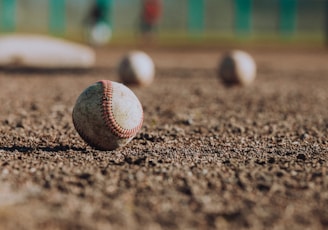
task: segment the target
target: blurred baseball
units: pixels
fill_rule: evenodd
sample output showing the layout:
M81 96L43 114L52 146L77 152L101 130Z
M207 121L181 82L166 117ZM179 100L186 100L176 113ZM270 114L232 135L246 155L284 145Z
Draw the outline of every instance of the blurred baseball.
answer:
M90 28L89 35L89 41L91 45L98 46L102 46L107 44L110 40L112 36L112 31L110 27L107 23L103 22L98 22Z
M22 67L45 68L88 68L93 66L95 61L95 54L93 50L86 46L65 40L44 35L20 34L15 34L11 35L0 36L0 66L11 67Z
M231 85L237 85L237 84L241 85L246 86L252 83L256 76L256 64L253 58L247 53L243 51L237 50L233 50L233 51L226 53L223 57L220 63L218 71L218 76L222 81L226 85L230 86Z
M121 60L119 64L118 71L119 76L121 80L124 84L131 85L137 85L148 86L153 82L155 73L155 69L154 64L150 56L145 53L141 51L132 51L125 55Z
M72 112L73 123L75 128L84 141L94 148L101 150L113 150L129 143L141 128L143 121L143 111L142 106L135 94L127 87L122 84L106 80L102 80L90 86L84 90L78 98Z

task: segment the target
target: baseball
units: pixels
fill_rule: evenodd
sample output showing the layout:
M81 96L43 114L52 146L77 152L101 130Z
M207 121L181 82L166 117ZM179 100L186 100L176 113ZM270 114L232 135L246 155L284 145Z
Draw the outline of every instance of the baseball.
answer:
M152 83L154 79L155 69L154 64L150 56L145 53L141 51L132 51L125 55L121 60L118 67L118 73L121 80L124 84L131 85L136 85L147 86Z
M112 32L110 26L107 24L103 22L99 22L97 23L91 27L88 36L89 34L89 43L94 46L103 46L107 44L110 40L112 36Z
M84 90L78 98L72 112L73 125L83 140L93 147L100 150L113 150L129 143L141 128L143 121L143 111L142 106L135 94L127 87L119 83L106 80L102 80L90 86Z
M247 53L243 51L237 50L233 50L233 51L226 53L223 57L219 66L218 72L218 76L222 81L225 85L229 86L234 85L238 85L246 86L252 83L256 76L256 64L252 57Z

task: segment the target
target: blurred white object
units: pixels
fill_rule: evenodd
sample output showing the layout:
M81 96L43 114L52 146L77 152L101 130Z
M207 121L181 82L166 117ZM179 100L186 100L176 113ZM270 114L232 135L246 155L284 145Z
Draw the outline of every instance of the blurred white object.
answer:
M107 23L103 22L99 22L90 28L89 37L89 41L91 45L98 46L102 46L107 44L110 40L112 36L112 31L110 27Z
M255 80L256 74L256 64L253 58L247 53L243 51L239 50L234 50L225 54L222 58L219 66L218 73L218 77L222 80L224 84L229 85L234 85L238 84L241 85L246 86L250 84Z
M130 84L146 86L150 85L153 82L155 73L155 67L153 61L150 56L145 53L141 51L131 51L122 58L119 64L118 69L118 73L120 78L123 83L128 85Z
M10 35L0 36L0 66L28 67L39 68L88 68L93 66L95 62L95 54L93 50L86 46L72 42L57 38L41 35L12 34Z

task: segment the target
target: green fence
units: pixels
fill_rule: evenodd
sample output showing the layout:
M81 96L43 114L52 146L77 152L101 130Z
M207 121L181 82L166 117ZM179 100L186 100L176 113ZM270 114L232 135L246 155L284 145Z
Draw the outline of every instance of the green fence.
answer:
M16 1L14 0L4 0L0 1L0 27L3 31L7 31L10 32L15 30L16 22Z
M163 0L163 14L159 26L159 35L164 38L180 37L184 39L192 39L196 37L200 39L212 38L251 39L265 37L279 39L296 39L309 38L320 41L324 40L327 14L327 1L323 0ZM19 32L48 33L59 36L82 40L85 27L84 22L94 1L88 0L0 0L0 32ZM141 0L96 0L104 5L106 15L106 19L113 29L113 39L131 38L138 30Z

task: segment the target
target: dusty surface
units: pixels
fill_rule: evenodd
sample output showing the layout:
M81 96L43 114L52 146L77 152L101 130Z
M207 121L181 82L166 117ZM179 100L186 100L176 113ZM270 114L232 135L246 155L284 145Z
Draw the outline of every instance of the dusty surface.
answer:
M321 51L287 51L283 52L259 50L251 52L258 64L258 75L254 84L247 88L226 88L216 79L215 68L222 51L187 51L171 50L149 51L157 66L157 76L152 86L147 88L132 88L144 106L145 119L143 128L136 138L125 147L111 152L95 151L83 142L73 127L71 113L76 99L83 89L101 79L118 80L115 68L120 58L126 50L99 50L97 68L88 72L60 71L32 71L0 70L0 229L216 229L328 229L328 107L328 54Z

